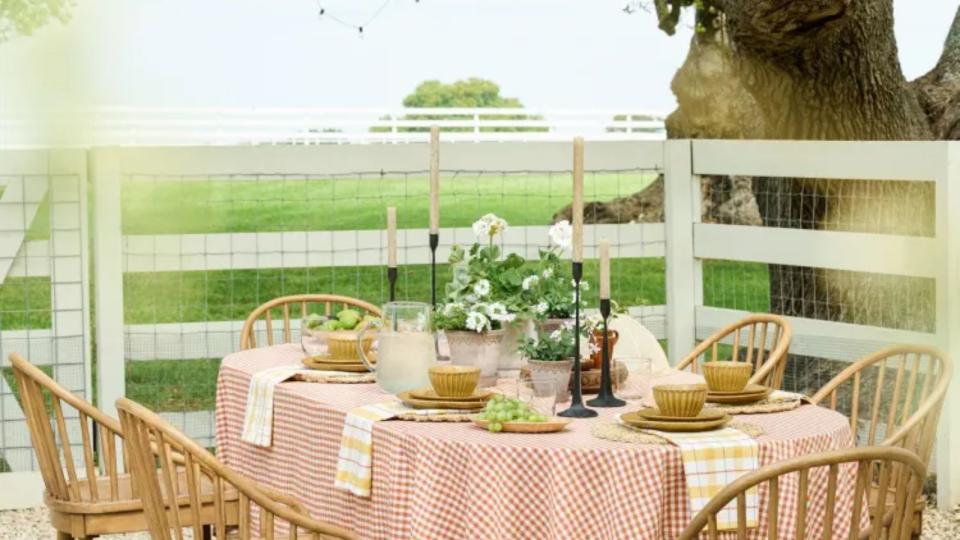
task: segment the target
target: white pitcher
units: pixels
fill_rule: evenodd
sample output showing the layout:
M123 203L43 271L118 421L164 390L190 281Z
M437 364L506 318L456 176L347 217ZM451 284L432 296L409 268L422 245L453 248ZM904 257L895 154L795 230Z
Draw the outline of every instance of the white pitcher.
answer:
M428 371L430 367L436 363L436 349L431 324L431 309L428 304L419 302L389 302L384 305L382 321L375 321L363 328L358 335L358 342L362 341L364 334L373 327L379 328L376 340L377 357L375 366L360 347L361 352L360 357L369 370L375 372L378 385L388 392L396 394L402 392L430 386Z

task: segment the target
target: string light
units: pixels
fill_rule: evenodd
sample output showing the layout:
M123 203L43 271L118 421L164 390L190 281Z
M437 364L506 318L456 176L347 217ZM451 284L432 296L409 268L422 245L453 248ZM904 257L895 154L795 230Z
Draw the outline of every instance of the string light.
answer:
M380 5L364 22L357 24L346 20L331 13L328 13L321 0L317 0L318 16L321 20L330 20L344 27L354 30L362 37L366 28L380 16L393 0L384 0ZM419 4L421 0L413 0Z

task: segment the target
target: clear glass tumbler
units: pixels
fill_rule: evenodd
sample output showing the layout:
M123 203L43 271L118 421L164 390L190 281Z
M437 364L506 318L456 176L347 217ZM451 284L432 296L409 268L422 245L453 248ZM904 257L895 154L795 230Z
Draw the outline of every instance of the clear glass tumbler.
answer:
M522 402L527 404L530 408L543 415L550 417L554 416L556 412L557 396L557 383L555 378L548 376L527 374L523 374L518 378L517 393L517 398Z

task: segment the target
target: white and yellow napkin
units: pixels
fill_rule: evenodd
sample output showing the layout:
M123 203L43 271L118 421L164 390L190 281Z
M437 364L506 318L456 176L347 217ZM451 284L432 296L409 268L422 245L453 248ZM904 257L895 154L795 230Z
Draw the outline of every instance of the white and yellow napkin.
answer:
M691 517L697 514L711 498L742 475L757 470L759 466L759 447L757 441L741 431L729 427L712 431L687 433L667 432L656 430L643 430L656 434L680 448L689 497ZM716 515L718 530L737 529L737 502L735 498ZM758 501L757 489L755 485L746 491L746 528L757 527Z
M284 365L257 372L251 377L246 404L244 423L241 440L257 446L268 447L272 445L273 411L273 395L277 384L302 375L304 380L320 382L356 382L360 380L367 382L366 378L371 378L371 373L353 373L337 371L324 371L308 369L298 365Z
M462 414L478 412L474 410L444 409L414 409L400 402L386 402L357 407L347 413L344 423L334 485L335 487L362 497L370 497L372 479L373 426L375 422L390 419L400 415L435 416L449 414Z

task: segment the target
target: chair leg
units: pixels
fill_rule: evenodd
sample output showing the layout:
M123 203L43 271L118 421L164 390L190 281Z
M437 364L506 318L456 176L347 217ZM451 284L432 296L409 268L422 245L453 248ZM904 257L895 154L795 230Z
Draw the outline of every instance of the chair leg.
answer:
M61 531L56 531L56 540L73 540L73 537L68 533Z
M213 536L213 528L212 524L202 525L202 536L203 540L212 540Z

